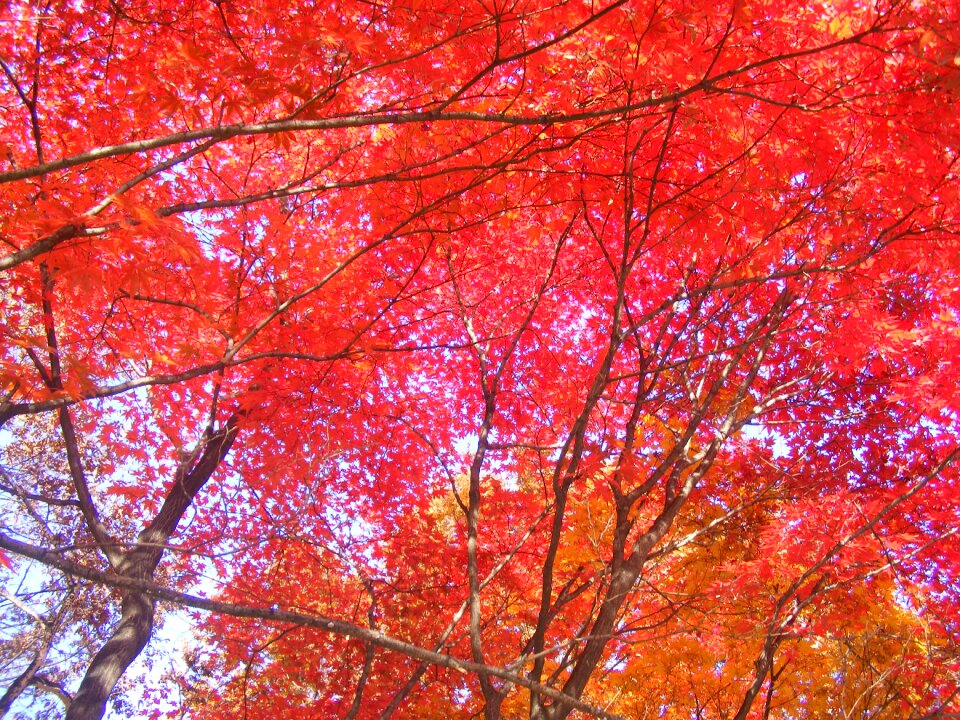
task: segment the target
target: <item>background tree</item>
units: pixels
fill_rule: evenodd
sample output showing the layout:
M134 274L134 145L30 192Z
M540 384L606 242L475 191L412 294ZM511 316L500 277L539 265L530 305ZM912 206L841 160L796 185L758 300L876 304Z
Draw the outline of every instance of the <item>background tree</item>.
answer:
M70 718L100 718L120 678L151 638L158 601L207 611L182 709L195 717L456 715L560 720L574 714L675 717L941 717L957 711L956 395L960 64L957 7L936 3L773 2L419 3L343 1L324 5L212 3L11 4L2 22L2 300L3 548L5 615L18 642L5 698L45 689L43 665L85 626L84 642L51 680Z

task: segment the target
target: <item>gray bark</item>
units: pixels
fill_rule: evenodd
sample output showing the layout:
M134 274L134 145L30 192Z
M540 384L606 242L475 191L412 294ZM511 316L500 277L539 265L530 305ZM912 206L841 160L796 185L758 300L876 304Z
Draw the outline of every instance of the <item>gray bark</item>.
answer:
M228 453L237 433L238 416L235 415L216 432L208 432L205 439L177 470L174 481L158 514L146 529L140 533L136 546L129 551L117 568L118 574L138 581L151 581L162 557L165 546L175 532L180 520L194 498ZM95 655L67 712L66 720L101 720L110 696L121 676L142 651L151 638L155 614L155 600L144 593L131 591L125 594L121 606L121 616L110 637Z

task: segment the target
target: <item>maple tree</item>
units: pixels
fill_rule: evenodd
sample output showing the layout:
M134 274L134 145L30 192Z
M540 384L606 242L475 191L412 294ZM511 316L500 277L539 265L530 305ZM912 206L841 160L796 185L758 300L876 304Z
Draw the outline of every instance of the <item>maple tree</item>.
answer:
M24 706L39 717L101 718L111 698L134 713L122 678L150 641L164 607L200 612L178 698L144 696L157 716L173 701L189 717L453 717L940 718L960 713L960 555L956 541L960 331L960 6L923 0L710 3L694 0L259 3L115 0L73 4L9 2L0 21L0 276L0 471L4 689L0 714Z

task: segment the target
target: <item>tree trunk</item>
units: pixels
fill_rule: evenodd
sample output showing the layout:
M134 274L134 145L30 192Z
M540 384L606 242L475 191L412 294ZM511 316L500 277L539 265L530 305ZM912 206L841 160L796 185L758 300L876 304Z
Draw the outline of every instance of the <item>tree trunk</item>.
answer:
M155 611L155 602L144 595L131 593L124 597L122 604L121 618L111 636L94 657L66 715L66 720L99 720L104 714L107 701L118 680L147 644L151 636Z
M156 517L139 535L137 544L116 568L120 575L141 580L152 580L166 545L175 532L184 512L227 454L237 434L238 415L234 415L216 432L208 431L205 439L178 468L173 483ZM107 701L121 676L149 642L152 632L155 613L155 600L143 594L131 592L125 595L121 607L121 617L110 637L95 655L67 712L66 720L100 720L105 711Z

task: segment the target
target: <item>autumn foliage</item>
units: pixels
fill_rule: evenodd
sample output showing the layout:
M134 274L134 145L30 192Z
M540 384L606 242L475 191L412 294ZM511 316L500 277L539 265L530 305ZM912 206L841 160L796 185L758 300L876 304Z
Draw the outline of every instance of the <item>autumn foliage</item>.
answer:
M0 15L0 572L2 716L100 718L110 703L119 715L196 718L695 718L703 720L956 717L960 710L960 558L956 464L960 443L960 5L932 0L707 1L345 0L326 2L119 0L44 4L15 0ZM136 664L167 613L189 611L197 632L183 639L185 671L139 688Z

